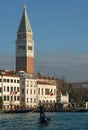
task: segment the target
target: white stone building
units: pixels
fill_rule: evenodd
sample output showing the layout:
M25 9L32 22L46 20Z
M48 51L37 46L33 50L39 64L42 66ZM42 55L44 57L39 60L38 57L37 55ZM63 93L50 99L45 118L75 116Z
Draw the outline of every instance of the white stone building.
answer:
M62 94L61 90L59 93L58 91L57 98L57 102L62 104L64 109L66 107L69 105L69 95L67 91L65 94Z
M4 106L2 106L4 110L7 109L16 108L14 107L20 106L20 78L15 75L12 73L8 71L0 71L0 97L2 101L2 105Z
M54 104L56 101L56 85L55 80L48 79L47 77L45 80L43 76L43 79L37 77L32 77L32 75L30 75L24 72L25 71L20 71L20 72L16 74L10 71L0 71L0 99L2 99L2 106L4 110L14 109L19 107L28 108L33 108L37 107L40 103L47 104Z
M36 76L35 78L30 75L25 73L26 72L21 71L19 72L20 80L20 94L21 98L20 102L21 106L26 107L33 107L33 108L38 106L41 102L42 105L42 103L44 104L48 103L49 104L51 103L52 104L56 102L56 85L55 80L47 79L41 79Z
M37 98L38 104L46 104L51 105L49 104L53 105L56 101L56 84L55 80L50 79L46 78L43 77L42 79L38 79L37 83L38 87L38 94Z
M29 74L23 73L23 77L21 74L20 81L20 97L21 95L20 102L21 106L24 107L28 108L32 107L36 107L37 99L36 101L37 94L36 96L37 92L37 80L31 77Z

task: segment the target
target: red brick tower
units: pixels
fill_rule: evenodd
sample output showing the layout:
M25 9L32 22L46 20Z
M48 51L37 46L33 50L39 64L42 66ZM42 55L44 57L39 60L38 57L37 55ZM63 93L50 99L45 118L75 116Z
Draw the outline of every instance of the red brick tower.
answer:
M26 10L26 6L25 4L22 17L18 30L17 34L16 47L16 71L22 71L22 70L29 74L34 74L34 42L32 36L33 35L29 20L27 14Z

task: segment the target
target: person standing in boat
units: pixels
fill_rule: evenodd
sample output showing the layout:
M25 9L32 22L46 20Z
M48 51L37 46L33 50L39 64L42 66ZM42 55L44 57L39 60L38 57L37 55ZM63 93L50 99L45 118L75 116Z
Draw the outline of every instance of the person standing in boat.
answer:
M45 117L44 110L44 109L43 105L40 105L39 109L40 113L40 117Z

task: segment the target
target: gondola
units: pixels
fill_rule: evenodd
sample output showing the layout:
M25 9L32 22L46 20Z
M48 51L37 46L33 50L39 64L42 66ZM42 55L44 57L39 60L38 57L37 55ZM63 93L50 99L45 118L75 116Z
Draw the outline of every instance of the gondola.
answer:
M33 109L20 109L16 110L12 110L4 111L4 113L9 113L7 114L12 113L25 113L32 112Z
M40 118L40 123L44 124L45 123L49 123L50 122L50 118L48 116L47 118L44 112L44 108L42 104L39 108L40 116L39 120Z
M49 123L50 122L50 118L45 116L40 116L40 123L45 124L45 123Z

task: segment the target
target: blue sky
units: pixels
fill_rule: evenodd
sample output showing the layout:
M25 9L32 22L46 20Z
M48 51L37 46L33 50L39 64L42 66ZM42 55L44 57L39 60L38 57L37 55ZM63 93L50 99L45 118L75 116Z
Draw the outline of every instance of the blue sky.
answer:
M57 64L57 60L59 65L61 64L61 68L65 63L67 66L71 66L71 67L67 68L64 71L64 66L62 69L58 67L54 67L52 73L54 72L54 68L55 68L56 73L58 69L58 76L59 74L63 76L65 76L69 80L71 76L72 78L70 79L81 79L79 80L86 79L86 81L88 76L87 73L88 73L86 70L81 72L84 68L87 68L84 66L84 62L87 66L85 55L87 56L88 54L88 0L7 0L0 0L0 46L1 44L0 50L0 54L16 55L15 54L15 48L16 34L21 18L23 11L24 4L28 5L27 6L27 11L28 15L31 25L33 33L33 37L35 42L35 51L39 51L42 53L46 53L47 51L47 55L51 55L52 56L47 59L46 58L46 62L51 58L52 60L53 54L57 54L56 64ZM79 68L82 67L78 76L73 75L72 66L71 65L74 65L75 73L76 73L77 66ZM38 67L38 70L39 66L43 69L44 68L41 64L36 63ZM80 77L80 75L84 73L85 76L85 71L86 72L86 76ZM2 60L0 60L0 63L2 63ZM59 58L60 62L58 60L58 56ZM80 62L75 62L75 60ZM0 64L2 66L1 67L5 65ZM72 63L72 58L73 60L73 64ZM70 59L69 55L71 55ZM78 56L78 61L77 59ZM69 63L68 61L69 58ZM85 58L85 63L84 61ZM43 70L46 71L48 70Z

